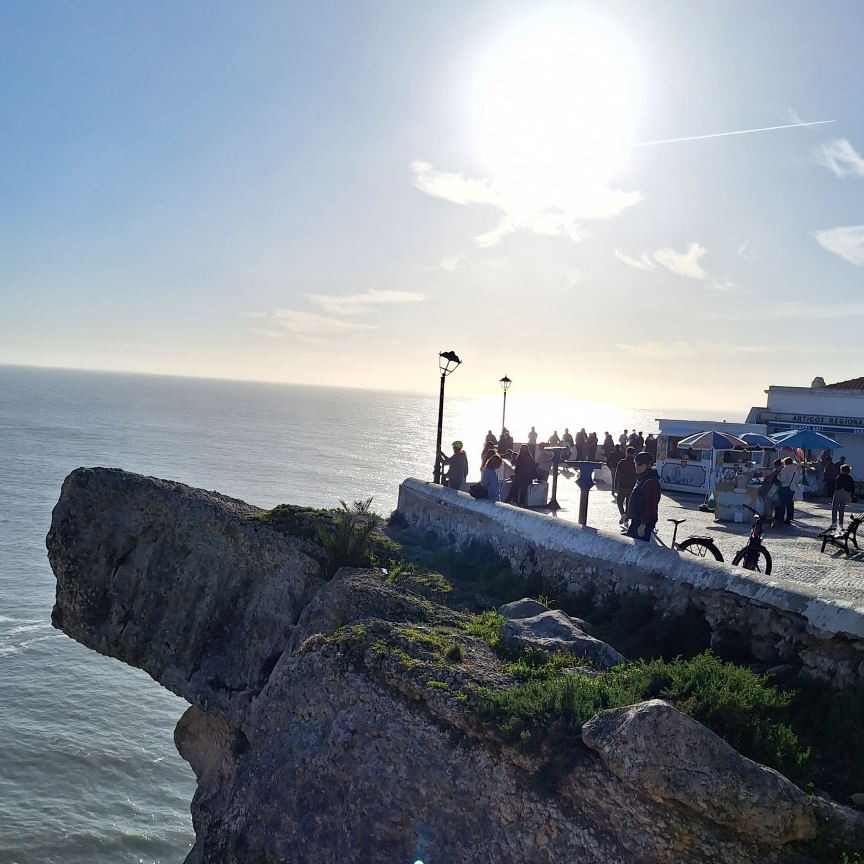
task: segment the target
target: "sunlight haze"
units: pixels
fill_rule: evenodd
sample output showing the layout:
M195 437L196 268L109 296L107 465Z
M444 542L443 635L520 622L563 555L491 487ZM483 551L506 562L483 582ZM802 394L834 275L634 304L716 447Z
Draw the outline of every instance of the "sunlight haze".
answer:
M579 401L721 410L741 418L771 384L807 386L817 374L830 383L864 375L860 335L864 311L864 120L860 107L862 5L854 0L660 0L440 2L136 2L30 0L0 5L0 220L0 363L437 392L439 351L455 351L464 362L446 384L451 395L500 397L499 378L512 378L511 401L546 394Z

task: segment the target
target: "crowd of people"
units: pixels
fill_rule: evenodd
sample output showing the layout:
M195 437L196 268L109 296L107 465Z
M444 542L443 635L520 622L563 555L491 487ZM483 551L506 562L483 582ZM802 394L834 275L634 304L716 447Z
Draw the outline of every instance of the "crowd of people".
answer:
M555 429L546 441L541 441L533 425L525 443L516 444L506 427L497 438L490 429L486 435L480 460L481 480L468 488L468 460L461 441L453 441L453 455L438 454L447 469L444 485L470 492L476 497L498 500L524 506L531 484L547 482L553 466L553 448L560 448L560 461L604 462L609 470L613 499L617 505L622 531L635 539L649 540L656 524L661 491L659 475L655 469L657 442L655 434L624 430L616 442L607 430L601 442L596 432L587 433L583 426L574 436L567 427L561 437ZM791 525L794 518L796 490L802 483L801 465L790 456L776 458L762 480L756 509L776 524ZM835 463L827 450L820 460L819 469L825 492L832 502L831 530L844 531L847 509L855 494L855 482L844 456Z
M774 459L771 470L764 475L759 493L761 514L773 520L774 524L790 525L794 517L795 492L802 483L803 464L795 461L792 457ZM824 451L818 465L817 472L821 477L826 497L831 498L832 508L830 530L841 532L845 529L846 508L855 495L855 481L851 473L851 467L842 455L836 463L829 451Z
M574 437L566 427L561 437L555 429L546 441L540 441L536 429L532 425L525 443L516 444L506 427L497 438L490 429L486 435L480 459L481 473L480 482L467 486L468 460L461 440L452 442L453 454L439 453L439 459L448 469L443 482L447 486L469 492L474 496L498 501L506 488L505 502L525 506L529 488L536 481L542 483L547 481L553 466L553 448L560 447L560 460L603 461L609 469L612 480L612 494L618 505L622 530L636 539L648 541L656 524L660 490L659 477L655 469L657 441L653 433L644 438L642 432L624 430L616 443L609 432L605 432L602 444L596 432L587 433L583 426Z

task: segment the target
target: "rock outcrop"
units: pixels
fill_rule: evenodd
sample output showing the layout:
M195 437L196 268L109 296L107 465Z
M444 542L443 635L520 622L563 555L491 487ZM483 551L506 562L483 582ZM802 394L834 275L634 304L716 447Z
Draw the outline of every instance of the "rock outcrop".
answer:
M557 651L573 654L590 662L602 669L608 669L625 662L626 658L606 643L599 640L588 633L586 622L571 618L561 611L544 608L535 614L524 616L526 600L522 600L515 615L510 609L517 604L508 604L499 608L499 612L507 619L500 629L500 638L503 643L517 650L533 646L551 652ZM527 599L527 603L536 603Z
M810 862L807 840L818 832L805 795L779 776L747 761L698 724L659 702L601 714L584 726L585 747L577 742L568 772L553 789L537 781L554 752L527 754L503 745L481 721L475 698L481 687L496 691L515 685L488 642L472 635L468 616L448 608L409 578L391 581L381 572L342 569L329 581L321 548L313 540L273 530L250 505L186 486L105 469L78 469L65 480L47 542L58 586L53 624L85 645L142 669L191 703L175 731L176 744L199 780L191 811L197 839L188 864L274 864L278 862L446 862L706 862ZM829 820L852 837L863 831L849 810L833 807ZM555 615L556 633L583 629ZM523 607L529 619L547 614Z

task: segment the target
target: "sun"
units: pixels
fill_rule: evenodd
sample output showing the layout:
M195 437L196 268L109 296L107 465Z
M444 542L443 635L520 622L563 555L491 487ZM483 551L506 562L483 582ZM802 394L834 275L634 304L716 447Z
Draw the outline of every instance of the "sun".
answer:
M475 135L479 154L493 175L495 186L518 208L530 211L556 206L569 210L597 190L605 188L624 162L636 117L638 83L627 52L608 43L597 33L575 24L545 24L513 40L489 56L479 76L475 112Z

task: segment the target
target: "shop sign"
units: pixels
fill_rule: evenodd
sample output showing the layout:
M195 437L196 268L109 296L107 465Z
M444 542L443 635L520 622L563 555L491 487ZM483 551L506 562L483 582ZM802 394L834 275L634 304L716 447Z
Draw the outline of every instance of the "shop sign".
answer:
M829 415L805 414L795 414L762 412L761 417L761 422L769 422L773 425L780 425L792 428L799 428L828 433L864 434L864 417L849 417Z

